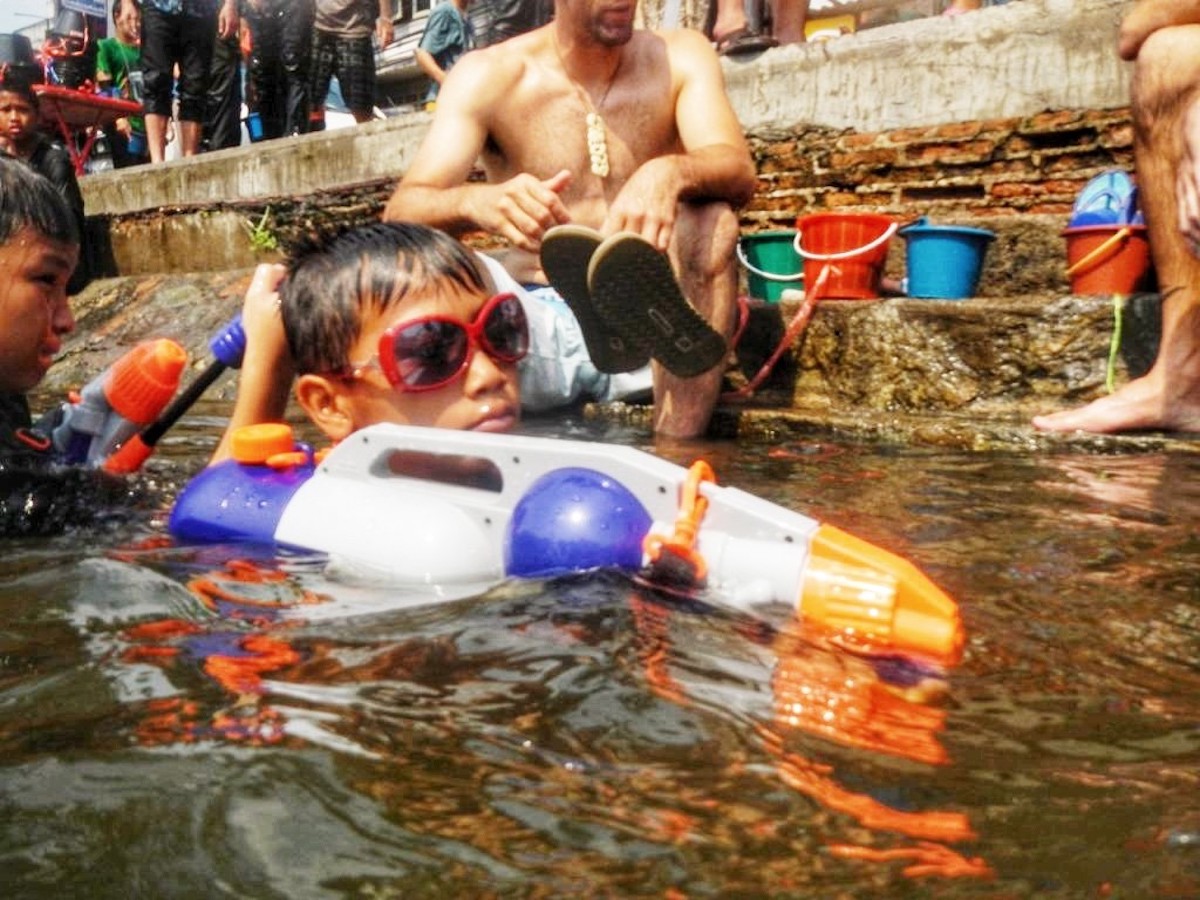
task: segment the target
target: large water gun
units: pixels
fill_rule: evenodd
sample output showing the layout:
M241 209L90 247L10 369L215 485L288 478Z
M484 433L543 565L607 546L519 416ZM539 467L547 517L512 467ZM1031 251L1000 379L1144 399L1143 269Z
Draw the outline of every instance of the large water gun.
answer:
M848 533L733 488L719 486L703 461L688 470L633 448L557 439L485 434L383 424L361 430L323 456L294 441L288 425L272 424L244 428L232 435L233 458L202 471L179 495L170 518L170 532L183 540L264 542L328 554L331 564L360 578L433 588L439 597L452 585L485 585L509 577L538 577L612 566L670 588L701 590L713 602L757 613L783 607L868 649L916 655L946 664L958 661L965 640L956 603L909 562Z
M209 341L215 358L174 401L188 356L177 342L164 338L145 341L132 348L59 408L43 419L39 429L49 434L58 460L67 464L101 467L114 474L134 473L150 455L159 438L171 427L226 368L240 366L246 341L239 314Z

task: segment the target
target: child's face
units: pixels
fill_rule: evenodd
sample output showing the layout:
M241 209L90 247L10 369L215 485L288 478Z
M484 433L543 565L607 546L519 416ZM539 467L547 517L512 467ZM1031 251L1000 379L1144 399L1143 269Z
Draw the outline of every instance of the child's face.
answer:
M52 240L27 226L0 247L0 392L26 392L38 384L61 349L61 337L73 330L75 323L68 303L66 287L78 259L77 247Z
M0 136L8 140L19 150L26 148L34 135L38 118L37 111L27 98L21 94L11 91L0 91Z
M119 11L114 18L118 40L127 45L136 45L140 43L141 18L140 13L135 4L126 0L120 3Z
M418 392L407 392L395 389L376 364L366 367L357 377L340 381L353 430L382 422L490 432L506 432L519 421L519 391L515 363L502 363L475 345L465 372L439 388ZM380 316L367 316L358 339L351 348L349 358L355 365L376 358L381 337L389 327L427 316L449 317L465 323L472 322L488 300L487 296L455 287L448 287L436 294L409 299Z

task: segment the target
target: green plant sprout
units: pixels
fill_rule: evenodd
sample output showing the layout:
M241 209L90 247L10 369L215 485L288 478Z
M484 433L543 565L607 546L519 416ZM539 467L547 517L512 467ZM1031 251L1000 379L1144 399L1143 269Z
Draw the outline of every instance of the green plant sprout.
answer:
M247 219L242 223L249 236L251 246L255 251L266 252L275 252L280 249L279 240L270 226L271 207L266 207L260 220L256 224L252 219Z

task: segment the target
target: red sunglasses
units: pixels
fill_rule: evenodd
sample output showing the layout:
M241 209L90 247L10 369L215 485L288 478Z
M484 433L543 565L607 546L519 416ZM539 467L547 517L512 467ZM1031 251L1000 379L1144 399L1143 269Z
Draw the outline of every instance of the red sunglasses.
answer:
M364 364L352 366L349 377L359 377L362 371L376 363L392 387L402 392L419 392L436 390L454 381L466 371L476 348L481 348L491 359L508 364L516 363L526 355L529 347L528 323L522 304L513 293L503 293L489 298L471 323L447 316L427 316L397 323L386 330L380 338L376 357Z

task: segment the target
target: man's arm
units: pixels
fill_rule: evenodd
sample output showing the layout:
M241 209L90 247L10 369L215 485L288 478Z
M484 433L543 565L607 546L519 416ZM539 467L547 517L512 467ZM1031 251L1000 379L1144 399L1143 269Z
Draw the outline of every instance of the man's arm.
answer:
M466 182L488 138L488 111L502 102L511 80L498 68L504 64L502 57L480 51L465 54L451 70L440 88L432 125L411 165L384 209L383 220L403 220L421 223L456 234L478 229L500 236L525 250L536 251L545 229L570 219L559 193L569 181L569 173L563 171L544 181L525 173L500 184Z
M719 59L701 32L686 29L664 35L669 42L672 67L679 84L675 105L676 125L684 152L662 156L645 162L629 179L614 200L602 230L607 233L623 230L636 232L663 251L670 245L679 200L723 200L737 208L747 203L756 186L756 173L742 129L728 100Z
M211 459L210 464L229 458L232 453L232 433L241 426L283 420L294 374L294 369L280 317L277 289L285 274L284 266L263 264L257 267L244 299L242 313L242 322L246 340L235 403L224 433Z

